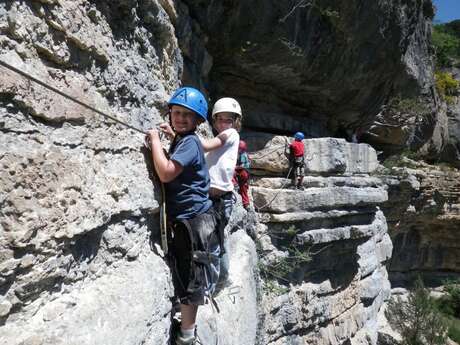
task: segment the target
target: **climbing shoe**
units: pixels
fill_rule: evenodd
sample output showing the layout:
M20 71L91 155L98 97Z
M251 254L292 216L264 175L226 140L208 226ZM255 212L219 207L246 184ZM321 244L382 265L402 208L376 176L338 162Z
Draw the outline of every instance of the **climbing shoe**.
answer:
M182 335L179 330L179 332L176 334L175 343L177 345L195 345L196 343L196 338L195 336L187 337L187 338L182 336Z

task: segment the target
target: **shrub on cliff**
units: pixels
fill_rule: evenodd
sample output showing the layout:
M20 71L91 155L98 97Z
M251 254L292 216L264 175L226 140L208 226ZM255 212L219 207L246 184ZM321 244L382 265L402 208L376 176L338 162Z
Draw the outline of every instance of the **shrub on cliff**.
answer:
M416 281L414 289L410 291L408 298L404 300L400 297L392 299L388 302L388 307L386 311L386 316L390 323L401 335L403 345L438 345L445 344L447 339L447 328L446 323L443 317L436 308L435 303L430 297L429 292L424 286L420 278Z
M445 72L436 72L435 77L436 87L440 97L448 103L451 103L453 100L453 96L457 95L460 84L457 80L453 78L452 74Z
M444 313L450 316L452 316L460 319L460 281L450 281L446 283L444 288L447 293L437 301L439 309Z
M460 340L460 281L448 281L444 288L446 294L436 300L437 307L445 316L447 318L449 327L448 332L448 336L453 340L458 343Z

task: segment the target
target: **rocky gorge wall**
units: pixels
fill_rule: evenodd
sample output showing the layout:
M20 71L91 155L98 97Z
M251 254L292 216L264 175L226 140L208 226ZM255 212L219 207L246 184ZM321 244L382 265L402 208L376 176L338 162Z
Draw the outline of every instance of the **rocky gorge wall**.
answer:
M401 163L401 167L393 167L390 175L380 176L388 186L389 199L382 207L388 222L390 235L394 244L394 251L389 269L392 282L395 286L402 285L420 275L429 284L440 285L445 279L459 277L459 247L460 209L459 186L460 176L459 171L447 166L435 166L405 158Z
M209 77L205 79L213 97L233 95L242 101L244 109L252 115L245 120L245 126L254 130L289 135L300 130L312 138L338 135L351 137L353 132L366 132L361 139L387 152L404 150L408 146L416 148L428 142L433 134L434 124L439 122L436 111L438 104L433 75L434 69L430 39L434 9L431 0L396 1L382 0L369 2L344 0L304 0L282 1L272 0L255 2L250 0L213 1L184 0L199 31L205 38L205 47L214 60ZM430 145L433 151L440 152L446 138ZM195 79L203 79L202 75L195 73Z
M1 67L0 71L0 345L25 344L166 344L170 338L172 297L173 293L169 269L159 247L158 187L152 177L149 154L143 148L144 135L110 122ZM174 3L167 1L4 1L0 3L0 59L69 94L142 130L147 130L163 120L160 115L171 92L178 87L183 69L183 60L172 22L178 21ZM231 260L237 260L232 276L239 283L242 297L228 298L224 295L221 310L231 316L217 321L208 305L200 315L201 337L209 340L216 336L215 327L233 330L228 339L244 339L248 345L255 341L255 281L252 272L255 262L254 245L243 230L233 235L239 244ZM232 311L237 299L240 303L237 312Z
M393 90L407 90L409 96L425 97L430 105L433 100L427 43L430 9L428 1L412 1L401 7L396 2L382 1L368 6L359 3L363 18L377 18L367 36L360 36L367 21L359 22L347 9L350 2L328 1L325 8L306 6L306 2L269 2L262 12L253 2L211 1L206 8L203 2L158 0L116 1L25 0L0 2L0 58L99 109L115 114L124 121L145 131L161 121L168 95L183 82L209 90L214 99L223 93L242 99L246 127L284 133L302 129L314 136L329 135L343 125L349 132L371 117ZM173 291L168 266L159 246L158 187L152 176L149 154L143 147L143 135L110 122L0 67L0 344L167 344L170 336ZM286 137L248 131L244 134L252 153L254 181L252 195L257 213L245 211L238 203L229 228L231 279L240 292L233 296L228 288L217 298L221 311L218 315L209 304L199 310L198 334L204 343L235 344L376 344L378 333L376 317L390 290L387 268L392 250L385 217L391 226L405 215L391 215L402 203L385 208L396 184L394 176L373 176L378 166L376 151L366 144L353 144L334 138L305 140L307 175L303 191L289 189L287 178ZM398 145L423 128L423 143L433 131L416 116ZM267 29L280 18L286 34L275 39ZM414 266L396 255L395 271L404 272ZM247 17L260 10L266 19L255 26ZM382 126L392 133L378 136L381 143L389 141L397 127ZM451 270L455 248L441 262ZM343 33L349 40L333 49ZM429 260L434 271L437 262L432 254ZM382 76L385 71L395 69L394 75ZM214 25L224 18L219 31ZM209 134L205 125L199 132ZM226 48L218 51L218 41ZM359 69L351 62L360 60ZM256 235L255 242L246 232Z
M261 344L376 344L378 336L377 316L382 305L391 293L386 266L392 254L392 244L388 234L385 216L379 207L388 197L385 185L380 179L371 175L378 166L376 151L366 144L350 144L341 139L327 138L305 140L306 154L306 176L303 183L304 190L293 189L289 179L276 175L288 173L286 149L287 138L259 135L246 138L252 147L259 148L251 156L255 168L265 175L255 178L252 193L261 224L258 230L263 286L261 328Z

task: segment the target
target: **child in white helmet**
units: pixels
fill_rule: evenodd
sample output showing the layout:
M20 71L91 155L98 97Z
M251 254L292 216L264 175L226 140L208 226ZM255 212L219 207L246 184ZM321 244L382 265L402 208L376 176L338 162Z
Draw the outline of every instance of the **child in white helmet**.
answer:
M217 212L218 224L221 240L221 247L223 255L221 259L219 282L216 291L229 284L228 280L229 260L228 253L226 253L227 246L225 240L227 235L225 229L229 221L235 201L233 178L238 156L238 147L240 138L238 133L241 128L242 118L241 106L235 99L226 97L218 100L214 105L212 112L212 122L213 132L217 135L211 139L202 139L202 144L206 154L206 161L208 165L211 182L210 192L210 196L214 204L214 207Z

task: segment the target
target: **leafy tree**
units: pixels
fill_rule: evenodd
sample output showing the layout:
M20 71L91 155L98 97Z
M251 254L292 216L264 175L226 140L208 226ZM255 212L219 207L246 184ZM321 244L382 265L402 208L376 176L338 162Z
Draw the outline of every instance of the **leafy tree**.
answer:
M460 319L460 281L452 280L454 281L446 281L444 289L447 293L436 301L438 306L438 309L445 314L456 318Z
M419 277L415 284L414 289L410 291L408 298L404 300L400 297L389 300L386 315L392 326L400 333L403 340L403 345L440 345L446 343L447 335L447 327L443 318L436 308L434 301L429 297L429 292L424 286L422 281Z
M436 62L438 68L446 67L450 66L452 59L456 60L460 59L460 20L445 24L435 25L433 29L432 40L433 45L436 53Z
M446 286L446 290L450 298L451 305L453 313L452 316L457 317L455 318L460 318L460 286L458 282L451 282Z

